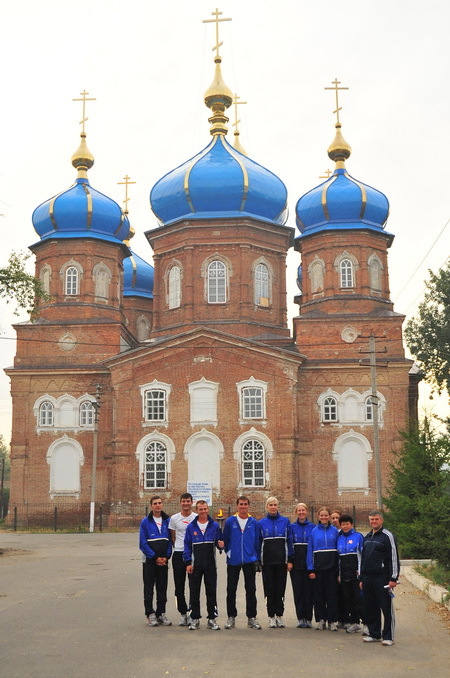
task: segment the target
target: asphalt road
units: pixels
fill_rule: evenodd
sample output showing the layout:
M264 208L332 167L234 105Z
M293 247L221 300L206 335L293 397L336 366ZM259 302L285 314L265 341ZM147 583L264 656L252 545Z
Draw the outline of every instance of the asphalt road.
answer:
M246 629L244 597L241 582L238 591L238 610L242 611L235 630L206 631L204 618L201 631L192 632L178 626L151 628L145 625L142 600L141 561L135 534L53 535L0 533L0 549L17 549L0 555L0 677L5 678L156 678L215 676L219 678L270 677L285 678L342 676L359 678L385 676L390 678L419 677L448 678L450 661L448 628L425 597L404 580L396 590L397 643L391 647L363 643L359 635L296 629L291 587L288 580L286 604L286 629L268 630L260 575L258 579L259 618L263 625L262 631ZM226 623L224 555L219 559L219 623ZM170 571L167 613L174 623L178 621Z

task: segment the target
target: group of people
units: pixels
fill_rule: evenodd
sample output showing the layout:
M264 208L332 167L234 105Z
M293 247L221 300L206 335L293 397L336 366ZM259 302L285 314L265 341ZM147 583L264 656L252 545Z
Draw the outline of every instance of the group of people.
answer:
M393 534L383 527L383 515L379 510L369 513L370 532L364 536L354 529L352 516L323 507L318 511L318 524L308 521L308 507L303 502L296 506L296 519L293 523L279 512L277 497L268 497L266 504L266 515L259 521L249 514L250 504L247 496L237 498L237 512L225 521L223 528L210 516L207 501L197 500L194 513L192 495L184 492L180 499L180 512L169 517L164 511L161 496L151 497L151 512L140 523L140 543L143 558L144 605L148 626L170 626L171 622L166 615L168 562L171 557L178 612L181 616L178 624L196 631L200 626L200 587L203 579L206 597L207 628L218 631L216 550L225 551L227 560L227 621L224 629L234 629L237 615L236 594L241 569L244 577L248 628L262 629L257 617L256 574L261 570L270 628L284 628L284 599L288 571L290 575L299 628L311 628L314 609L317 630L337 631L341 626L349 633L363 631L363 641L392 645L395 621L392 598L399 577L399 561L397 548ZM189 585L189 604L186 600L186 577ZM156 590L156 609L152 606Z

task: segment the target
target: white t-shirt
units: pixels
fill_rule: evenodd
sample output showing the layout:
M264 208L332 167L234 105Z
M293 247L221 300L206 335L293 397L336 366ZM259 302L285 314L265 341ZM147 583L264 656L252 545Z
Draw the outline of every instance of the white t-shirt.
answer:
M209 520L204 523L197 522L199 523L197 523L199 527L202 532L202 534L204 534L208 525Z
M248 520L248 518L244 519L240 518L241 517L237 516L236 517L241 529L241 533L242 531L243 533Z
M196 512L192 512L189 516L183 516L181 512L179 512L171 516L169 524L169 529L175 531L175 540L174 551L183 552L184 548L184 540L185 534L187 527L197 516Z
M158 517L158 518L154 516L153 515L153 519L156 524L159 531L160 532L161 532L162 526L162 520L163 522L162 516Z

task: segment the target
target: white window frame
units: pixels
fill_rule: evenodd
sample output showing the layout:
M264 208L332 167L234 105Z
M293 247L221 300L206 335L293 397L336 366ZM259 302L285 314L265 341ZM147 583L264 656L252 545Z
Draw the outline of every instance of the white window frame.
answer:
M245 488L263 489L270 486L270 461L273 457L274 451L272 443L270 439L266 434L252 427L237 437L233 444L233 454L236 464L236 468L238 489ZM252 440L259 442L262 446L264 450L264 485L252 486L248 485L244 485L243 470L243 456L242 454L245 444Z
M151 492L153 493L155 489L166 491L170 489L171 481L171 465L176 455L176 450L172 439L163 433L156 430L146 435L138 442L135 453L138 461L139 485L140 488L139 495L142 499L146 493ZM151 488L146 486L146 452L151 442L156 442L161 444L166 449L166 456L165 487Z
M207 298L208 304L223 304L227 303L228 273L226 263L219 259L214 259L207 265L207 274L206 278L207 282ZM219 289L219 281L223 281L223 291ZM223 275L218 275L219 271L223 273ZM213 266L215 269L213 272Z
M83 428L92 428L95 423L95 409L91 400L85 400L80 403L79 410L79 426Z
M332 395L328 395L323 399L322 406L322 421L325 423L334 423L338 422L338 401L336 397ZM332 411L334 407L334 412Z
M50 481L49 494L52 499L56 496L72 496L79 498L81 487L81 475L80 468L84 463L84 456L82 447L78 441L68 437L66 434L60 438L54 441L49 447L46 456L46 460L50 468ZM64 490L58 490L55 485L54 453L61 444L72 446L77 455L79 464L77 477L72 488Z
M168 454L167 447L161 440L152 440L147 443L144 453L143 487L144 491L151 490L163 490L167 489L168 481L168 475L167 466ZM164 472L163 484L158 484L157 474L161 473L161 469L157 469L159 465L164 466L163 474ZM147 484L147 479L150 474L154 476L154 482ZM153 456L152 460L149 459Z
M181 269L178 264L174 264L170 269L168 275L168 308L171 309L179 308L181 305Z
M241 456L241 471L242 487L247 488L255 488L262 489L265 487L266 469L266 454L264 446L261 441L254 438L250 438L242 445ZM259 472L257 477L256 470L261 471L261 469L256 467L262 463L262 476ZM247 483L246 474L250 470L250 474L248 477L251 481ZM261 454L261 458L256 459L254 453ZM256 482L260 476L262 482ZM246 454L249 455L246 459Z
M352 429L349 431L339 436L334 443L332 455L333 459L337 464L337 490L339 495L345 492L363 492L367 497L369 490L369 482L368 477L369 473L368 462L372 460L372 450L369 442L366 437ZM365 471L365 482L361 485L355 487L348 485L344 485L342 479L341 454L345 446L345 443L351 440L356 441L360 446L362 451L366 456L365 462L367 465Z
M239 400L239 413L241 422L245 422L255 420L262 421L266 419L266 409L267 391L268 383L261 380L257 380L252 376L247 380L236 383ZM261 389L261 416L246 416L245 411L245 397L246 389Z
M353 263L349 258L345 258L340 261L339 267L340 275L340 288L354 288L354 274Z
M200 425L209 425L216 426L218 422L217 409L217 399L219 384L216 382L209 381L202 377L201 379L190 383L188 387L190 398L190 420L191 426ZM214 399L214 416L206 418L202 417L197 417L194 411L195 399L195 392L198 390L204 390L207 389L211 392L211 399Z
M65 272L64 281L64 290L65 296L79 296L79 273L78 269L74 266L68 266Z
M271 305L271 271L269 265L264 261L257 261L254 265L253 277L254 285L254 303L256 306L267 307Z
M143 426L157 426L162 425L167 426L169 419L169 398L171 391L171 385L166 383L155 380L154 381L140 386L140 390L142 402L142 410ZM151 392L162 392L164 400L163 399L164 406L163 418L153 419L148 418L147 394Z
M55 408L54 403L49 400L45 400L39 404L39 416L38 427L53 427L55 423Z

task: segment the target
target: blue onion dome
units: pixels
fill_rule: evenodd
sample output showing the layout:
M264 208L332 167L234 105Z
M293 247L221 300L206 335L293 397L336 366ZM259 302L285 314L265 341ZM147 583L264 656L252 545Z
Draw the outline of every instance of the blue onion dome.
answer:
M333 230L368 229L374 231L383 231L388 217L389 209L389 203L387 197L376 189L363 183L349 175L345 167L345 160L351 155L351 148L344 139L340 130L342 124L336 123L336 137L328 149L328 156L336 163L336 168L332 175L324 182L302 196L298 201L296 207L296 223L303 236L318 232Z
M130 249L131 255L123 259L123 281L124 285L123 292L123 297L141 297L153 300L154 269L151 265ZM134 236L134 230L131 229L130 237ZM125 244L129 246L129 240Z
M151 208L162 224L168 224L184 219L198 219L250 217L272 223L284 225L287 218L287 191L285 185L277 176L248 157L239 143L233 147L225 138L228 119L224 112L233 102L233 95L223 81L220 69L221 57L215 57L215 76L205 95L205 103L213 111L210 119L212 140L201 152L161 178L153 187L150 194Z
M87 171L94 163L94 158L87 147L84 131L81 135L81 142L79 147L72 157L72 164L77 169L78 175L73 185L69 188L38 206L34 211L32 217L33 225L41 240L69 238L93 238L116 243L121 243L128 238L130 231L130 224L127 216L123 213L121 208L115 201L93 188L88 182Z

